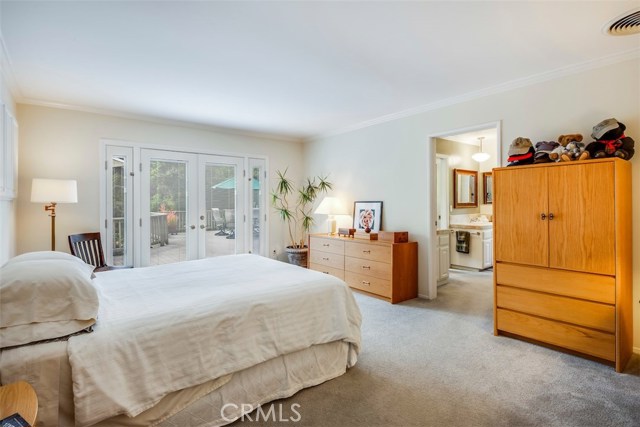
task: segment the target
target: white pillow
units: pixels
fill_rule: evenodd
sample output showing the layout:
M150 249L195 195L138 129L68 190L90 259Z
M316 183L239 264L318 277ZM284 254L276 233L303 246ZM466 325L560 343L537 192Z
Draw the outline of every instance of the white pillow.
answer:
M97 292L91 281L91 277L94 267L70 255L73 259L28 259L29 257L11 260L0 269L0 348L24 344L31 342L60 337L82 330L95 323L99 304Z
M7 261L3 266L6 266L13 263L26 261L45 260L65 260L77 262L84 263L84 261L77 257L67 253L55 251L38 251L34 252L28 252L14 257Z

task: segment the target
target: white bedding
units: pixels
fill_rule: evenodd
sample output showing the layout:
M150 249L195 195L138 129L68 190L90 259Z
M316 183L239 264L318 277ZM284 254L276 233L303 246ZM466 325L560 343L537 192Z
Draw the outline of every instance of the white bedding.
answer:
M351 292L343 282L331 276L252 255L235 255L154 267L98 273L96 281L100 295L100 309L94 333L70 338L68 348L73 380L76 425L87 426L121 413L134 416L149 408L170 392L193 386L317 344L341 341L350 343L349 366L355 364L359 350L361 316Z

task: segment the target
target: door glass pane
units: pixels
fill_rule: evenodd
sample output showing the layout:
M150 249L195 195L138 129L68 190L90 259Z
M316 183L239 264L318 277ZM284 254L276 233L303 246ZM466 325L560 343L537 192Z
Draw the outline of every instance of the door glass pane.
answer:
M188 237L186 232L187 206L188 193L187 188L187 164L181 161L163 160L150 160L150 249L150 265L157 265L187 260L187 253Z
M112 216L111 239L112 263L116 266L123 266L128 258L128 254L131 249L127 243L127 233L129 225L127 219L128 215L126 215L130 208L127 204L127 195L128 175L126 157L119 155L114 155L111 162L112 166Z
M205 240L205 257L235 254L236 250L236 167L232 165L207 163L205 167L205 187L206 209L207 214Z
M264 166L256 163L265 163L258 161L253 161L250 168L251 174L250 199L251 207L250 241L251 239L250 252L254 254L263 254L263 233L265 212L264 199Z

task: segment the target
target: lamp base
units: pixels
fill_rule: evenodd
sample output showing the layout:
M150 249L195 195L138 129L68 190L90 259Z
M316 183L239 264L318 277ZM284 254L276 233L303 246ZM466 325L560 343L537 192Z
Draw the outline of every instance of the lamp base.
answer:
M327 232L329 235L333 235L336 234L336 222L335 218L331 217L329 217L327 221L327 227L328 225Z

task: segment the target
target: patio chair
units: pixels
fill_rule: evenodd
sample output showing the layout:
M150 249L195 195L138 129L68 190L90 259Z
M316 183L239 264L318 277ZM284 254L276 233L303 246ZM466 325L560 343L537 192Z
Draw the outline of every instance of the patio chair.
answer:
M71 254L81 259L86 263L95 266L94 272L106 271L132 267L117 267L107 265L105 261L101 241L101 236L99 232L93 232L70 235L68 236L68 240Z
M214 223L214 229L216 229L219 231L214 234L217 236L227 236L229 233L226 232L226 226L225 221L221 213L219 208L212 208L212 212Z
M230 239L235 239L235 209L226 209L224 210L225 222L225 228L229 231L229 235L225 238Z

